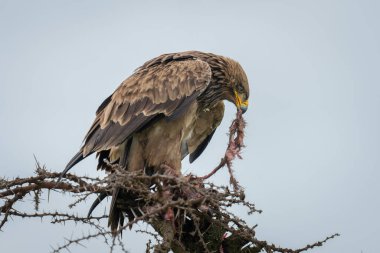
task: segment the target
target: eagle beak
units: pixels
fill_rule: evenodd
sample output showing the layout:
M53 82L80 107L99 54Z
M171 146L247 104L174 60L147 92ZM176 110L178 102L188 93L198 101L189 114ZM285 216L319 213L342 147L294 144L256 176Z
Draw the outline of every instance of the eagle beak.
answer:
M242 101L242 100L236 91L235 92L235 103L237 107L237 108L241 109L242 113L245 113L247 111L248 107L248 100Z
M247 111L248 107L248 100L247 100L243 102L242 102L240 106L240 110L241 109L243 114Z

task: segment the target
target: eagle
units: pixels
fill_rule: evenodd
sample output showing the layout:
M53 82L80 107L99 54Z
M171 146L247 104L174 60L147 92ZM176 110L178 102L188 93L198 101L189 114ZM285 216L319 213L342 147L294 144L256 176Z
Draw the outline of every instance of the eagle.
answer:
M65 175L72 167L85 158L96 152L98 159L97 169L103 169L110 172L110 165L115 164L128 171L151 173L167 173L163 168L173 175L181 175L181 161L189 155L190 164L199 157L208 145L216 129L220 124L224 115L224 100L230 101L240 110L244 113L248 108L249 86L246 73L238 62L230 58L214 54L197 51L188 51L184 52L163 54L146 62L122 83L97 109L95 119L84 139L83 144L80 149L68 163L61 175ZM123 223L124 217L122 212L115 204L118 194L116 190L112 197L109 219L109 225L112 231L117 230L118 226ZM91 208L90 213L101 200L97 200Z

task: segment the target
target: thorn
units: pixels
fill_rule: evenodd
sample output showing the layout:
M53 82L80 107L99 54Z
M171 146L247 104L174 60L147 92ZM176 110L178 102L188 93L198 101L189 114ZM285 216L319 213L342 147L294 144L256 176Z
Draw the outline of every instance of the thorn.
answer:
M130 209L134 216L134 218L135 220L137 216L138 217L134 211L133 208L130 208Z
M142 214L142 215L146 215L145 214L141 209L139 206L138 209Z

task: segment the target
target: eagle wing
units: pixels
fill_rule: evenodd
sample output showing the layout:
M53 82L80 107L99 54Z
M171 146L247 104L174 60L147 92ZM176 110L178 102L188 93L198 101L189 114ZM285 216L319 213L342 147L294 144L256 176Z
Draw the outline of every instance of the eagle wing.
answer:
M138 69L117 88L114 93L103 102L97 111L95 119L84 140L84 144L80 150L67 165L62 174L64 175L70 168L83 159L93 153L109 149L122 143L134 133L140 130L156 119L163 117L174 118L181 114L207 87L210 82L212 74L210 66L205 62L195 58L190 54L167 54L153 59Z
M225 107L223 101L221 101L212 108L208 110L200 112L196 120L193 134L191 138L187 144L187 150L190 155L189 158L190 163L194 162L203 152L206 148L212 138L213 134L214 134L216 129L220 124L222 120L224 115L224 111Z

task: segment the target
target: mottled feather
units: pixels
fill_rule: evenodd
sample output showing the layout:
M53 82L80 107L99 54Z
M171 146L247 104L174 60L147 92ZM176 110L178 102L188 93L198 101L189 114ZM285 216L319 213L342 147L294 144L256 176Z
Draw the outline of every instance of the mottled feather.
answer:
M120 144L124 141L132 134L137 131L156 116L162 114L166 116L176 115L177 109L181 109L182 104L188 105L195 100L197 96L205 90L211 79L211 70L209 66L206 62L190 57L183 56L169 61L168 59L161 61L165 64L145 64L140 68L120 85L110 98L106 99L99 108L95 120L86 137L82 150L83 158L97 151L109 149ZM181 59L177 62L175 59Z

